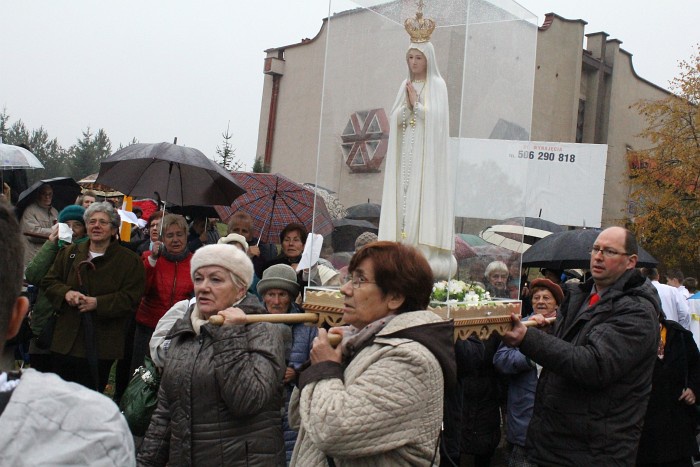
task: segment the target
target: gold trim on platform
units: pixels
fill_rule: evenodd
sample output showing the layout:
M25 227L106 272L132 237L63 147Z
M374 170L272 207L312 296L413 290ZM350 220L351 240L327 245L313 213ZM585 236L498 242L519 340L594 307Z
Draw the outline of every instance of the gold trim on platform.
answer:
M521 302L516 300L509 300L505 301L492 301L473 306L447 305L427 308L445 320L454 319L454 340L467 340L472 334L482 339L487 339L494 331L501 335L511 329L511 313L520 316L521 312ZM305 293L303 307L305 311L319 314L317 325L341 326L345 324L342 320L343 300L342 294L336 289L316 287L307 287Z

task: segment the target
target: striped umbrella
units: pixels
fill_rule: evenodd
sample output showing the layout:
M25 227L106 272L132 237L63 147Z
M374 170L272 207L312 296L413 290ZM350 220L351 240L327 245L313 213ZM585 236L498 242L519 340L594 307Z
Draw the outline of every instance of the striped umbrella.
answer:
M232 172L232 176L238 185L245 189L246 193L237 198L230 206L215 206L222 221L226 222L236 211L243 210L252 216L254 221L254 229L262 243L279 243L279 233L290 223L299 223L304 225L308 232L314 232L325 236L333 232L332 219L322 198L315 195L314 191L295 182L279 174L256 173L246 172Z

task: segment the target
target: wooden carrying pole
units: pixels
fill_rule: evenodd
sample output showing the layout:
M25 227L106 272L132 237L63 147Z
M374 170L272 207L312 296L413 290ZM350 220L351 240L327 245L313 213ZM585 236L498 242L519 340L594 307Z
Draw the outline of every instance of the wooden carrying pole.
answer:
M293 313L289 314L256 314L246 315L246 324L262 322L272 323L293 324L301 323L321 325L324 323L320 318L319 313ZM343 338L337 334L328 334L329 341L333 347L337 346ZM222 325L224 322L224 317L220 315L214 315L209 318L210 323L216 325ZM532 320L521 321L527 327L537 327L537 322ZM555 322L556 318L546 318L545 321L549 325Z
M246 324L262 322L272 323L291 324L305 323L308 324L319 324L319 313L291 313L289 314L256 314L246 315ZM331 345L335 347L343 340L341 335L328 333L328 338ZM224 317L220 315L214 315L209 318L209 323L216 325L222 325L224 322Z

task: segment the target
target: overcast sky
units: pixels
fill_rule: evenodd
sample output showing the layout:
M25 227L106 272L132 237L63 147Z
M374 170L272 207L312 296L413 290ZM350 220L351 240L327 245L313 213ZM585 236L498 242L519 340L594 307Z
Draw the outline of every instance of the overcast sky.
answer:
M0 0L2 19L2 45L0 49L0 108L5 107L13 122L20 117L30 129L42 126L65 147L74 144L86 127L105 129L115 149L135 137L141 142L171 141L178 136L178 143L197 148L212 158L229 121L237 156L250 168L255 157L263 80L264 49L295 43L316 36L329 9L327 0L206 0L198 2L175 0L100 0ZM663 87L678 73L677 61L690 58L699 39L697 22L700 17L700 0L675 0L670 2L619 0L590 0L586 2L543 0L523 0L518 3L534 13L540 26L546 13L553 12L570 19L583 19L588 22L586 33L604 31L623 42L622 47L632 54L637 74ZM332 11L350 3L334 1Z

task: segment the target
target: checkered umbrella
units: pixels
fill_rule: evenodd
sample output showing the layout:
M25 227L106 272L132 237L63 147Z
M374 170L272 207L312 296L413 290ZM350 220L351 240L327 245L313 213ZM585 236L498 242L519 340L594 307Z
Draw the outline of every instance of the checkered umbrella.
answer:
M252 216L254 220L254 230L262 243L279 243L279 233L290 223L299 223L304 225L309 232L314 232L325 236L333 232L332 219L322 198L315 195L313 191L279 174L254 173L246 172L232 172L232 176L238 185L245 189L246 193L237 198L230 206L215 206L222 221L226 222L236 211L243 210Z

